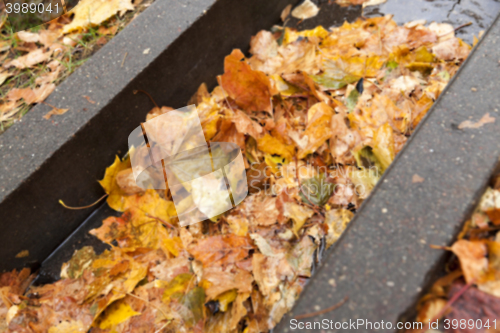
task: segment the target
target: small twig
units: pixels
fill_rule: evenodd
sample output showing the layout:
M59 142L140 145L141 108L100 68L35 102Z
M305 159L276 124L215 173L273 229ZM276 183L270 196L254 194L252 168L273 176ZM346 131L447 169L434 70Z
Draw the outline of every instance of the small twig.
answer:
M298 315L293 318L296 319L298 319L297 320L309 318L324 314L329 312L335 310L340 307L348 300L348 296L345 296L343 300L336 304L328 308L318 311L306 314Z
M439 38L440 38L445 36L453 32L455 32L465 27L469 26L473 24L472 22L468 22L468 23L463 24L459 26L453 30L451 30L441 35L436 36Z
M473 24L473 22L470 22L463 24L458 27L453 30L456 31L457 31L465 27L469 26Z
M120 67L123 67L124 65L124 63L127 57L128 53L127 51L124 56Z
M100 201L108 196L108 194L105 194L95 202L89 205L80 207L72 207L67 205L61 200L59 200L59 202L64 208L72 210L77 210L86 209L92 207L100 202Z
M133 93L136 94L139 92L143 93L148 96L154 105L158 108L161 108L158 105L149 93L143 90L137 89L139 90L134 90Z

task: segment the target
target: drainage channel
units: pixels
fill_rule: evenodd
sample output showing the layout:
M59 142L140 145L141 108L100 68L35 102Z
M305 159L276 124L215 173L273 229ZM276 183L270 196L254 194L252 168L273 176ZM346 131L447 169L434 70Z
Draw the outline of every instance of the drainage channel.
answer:
M362 207L340 240L331 251L302 294L294 310L285 317L276 331L289 331L292 318L296 315L330 307L345 297L349 298L346 304L333 312L314 318L343 321L359 319L394 322L413 318L412 306L435 278L444 259L442 255L428 248L428 244L449 244L484 188L500 154L499 147L488 143L498 140L499 124L474 130L458 130L457 125L470 117L479 119L495 105L499 105L495 84L500 76L498 47L499 23L493 23L500 6L496 1L473 2L421 1L404 2L388 0L386 4L366 10L363 15L367 17L393 13L398 23L420 19L450 23L456 27L471 21L473 25L459 32L470 42L472 35L493 26L439 100ZM44 218L54 218L53 229L38 226L32 235L22 236L32 226L31 221L41 214L35 208L45 205L54 211L60 209L49 200L67 197L67 191L44 196L43 190L49 190L54 183L54 172L58 171L57 162L72 157L74 150L83 148L79 154L87 159L97 156L106 159L112 150L124 149L123 137L143 118L144 114L120 120L122 128L111 136L102 135L103 130L127 103L148 111L148 105L131 98L133 89L139 88L151 91L154 96L161 96L159 102L179 107L201 81L213 83L213 77L222 71L219 65L228 49L235 47L245 48L250 36L279 22L279 12L273 5L266 9L264 2L245 3L241 8L231 6L228 1L220 1L214 5L207 1L207 8L213 5L205 16L185 27L185 32L174 37L155 61L139 64L135 75L129 74L129 83L93 111L91 118L78 116L69 123L73 133L66 132L58 150L47 153L47 159L39 163L39 169L27 170L21 183L12 182L10 196L2 197L1 207L13 217L13 223L2 235L2 252L12 259L19 250L30 247L39 258L3 261L1 269L10 269L24 265L35 267L43 261L37 283L46 283L59 279L61 264L69 259L75 250L89 244L102 251L106 246L88 234L89 230L100 226L104 218L117 214L104 204L92 212L74 214L49 212L44 208ZM351 21L363 14L360 7L337 8L323 1L319 17L301 22L292 20L291 25L301 29L323 25L327 27L339 25L346 19ZM200 59L189 53L189 37L202 41L199 31L205 27L213 33L237 33L239 37L223 43L225 49ZM178 84L168 83L173 93L165 97L155 81L154 71L164 74L166 65L177 57L174 48L185 51L192 63L184 66L185 74ZM95 163L86 161L83 168L76 162L63 162L66 167L75 167L78 172L91 176L76 176L76 183L84 185L69 197L88 199L99 190L86 184L95 180L109 162ZM18 123L15 130L0 137L1 146L18 144L25 133L26 140L32 138ZM237 13L255 30L235 28L228 23L217 26L224 16ZM129 43L121 39L146 35L146 31L135 32L130 28L130 32L96 55L103 55ZM146 20L166 10L165 4L157 2L139 18L145 27ZM74 77L55 99L61 100L81 85ZM39 236L49 234L53 242L39 251L29 243L40 244ZM96 144L110 142L110 147L93 155ZM70 170L61 175L67 183L75 179L75 173ZM84 81L83 74L96 74L86 66L78 78ZM197 67L200 62L211 67L206 73ZM424 178L422 182L411 182L414 175ZM41 183L34 196L28 192ZM39 106L40 112L28 116L34 119L43 112ZM22 240L20 245L13 242L16 236ZM280 9L284 8L288 1L280 1ZM251 12L253 16L237 12L244 10ZM249 23L253 17L258 17L257 23ZM29 205L36 210L22 210ZM81 143L91 137L89 144ZM58 224L64 229L59 233Z

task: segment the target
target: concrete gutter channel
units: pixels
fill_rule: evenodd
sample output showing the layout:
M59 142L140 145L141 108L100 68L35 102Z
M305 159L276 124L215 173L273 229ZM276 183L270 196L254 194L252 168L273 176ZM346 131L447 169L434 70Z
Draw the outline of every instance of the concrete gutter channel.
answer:
M214 87L216 75L222 73L223 58L235 47L247 52L250 36L279 22L280 11L289 3L296 4L297 0L217 0L161 0L156 2L60 86L47 102L58 107L70 108L69 112L49 122L41 117L50 109L40 104L0 137L0 252L2 256L0 271L27 266L40 270L39 284L58 278L61 263L69 258L75 249L88 245L103 248L87 231L100 224L104 217L114 214L105 203L95 209L76 211L63 209L57 202L60 198L71 205L83 205L96 200L103 194L97 182L116 154L125 154L128 135L154 105L144 96L132 94L135 89L147 90L160 105L182 107L202 81ZM439 272L444 258L443 252L430 249L428 244L449 245L478 200L497 164L500 152L500 120L477 129L458 130L458 124L465 120L479 120L487 111L495 118L499 117L500 99L497 88L500 83L500 24L497 20L444 93L360 210L348 229L311 280L291 313L283 319L276 332L290 332L290 319L296 315L330 307L348 295L349 301L337 310L309 320L346 321L360 318L374 322L392 322L413 317L412 307ZM428 16L444 22L471 3L464 0L455 4L443 0L434 2L419 0L412 3L419 8L410 17L407 11L395 12L398 23ZM309 21L290 23L299 28L309 28L319 24L329 26L341 24L346 18L351 21L361 14L360 7L341 8L320 0L322 8L318 17ZM482 8L487 18L467 32L477 32L492 23L500 8L499 2L491 1L491 8ZM371 10L370 16L403 9L403 0L390 0L385 5ZM465 17L459 15L451 22L455 26L462 24ZM21 250L30 250L27 258L14 258ZM411 183L415 173L426 180L421 183Z

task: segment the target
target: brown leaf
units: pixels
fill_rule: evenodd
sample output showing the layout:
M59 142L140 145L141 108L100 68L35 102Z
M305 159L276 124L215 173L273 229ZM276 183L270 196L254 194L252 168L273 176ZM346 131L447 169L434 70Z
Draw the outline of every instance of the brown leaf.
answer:
M46 119L50 119L51 116L56 115L61 115L67 112L70 109L55 108L57 107L51 106L52 108L52 110L47 113L47 114L43 116Z
M491 326L498 319L498 315L500 312L500 298L489 295L481 291L474 287L470 287L454 302L450 312L446 317L451 323L454 319L457 322L473 320L475 322L480 319L484 325L488 320ZM488 330L478 330L475 326L471 328L467 325L459 325L455 328L451 327L447 332L454 333L468 333L485 332ZM457 282L452 285L449 294L450 299L463 290L464 286L463 282Z
M290 4L286 6L283 10L280 16L282 21L284 22L286 19L290 14L292 7L292 5Z
M216 142L229 142L237 144L243 151L245 148L245 135L238 131L235 124L231 120L227 119L223 119L221 123L220 129L217 135L213 137L211 141Z
M412 178L412 183L422 183L425 179L417 174L414 174Z
M16 67L20 69L30 68L39 63L47 61L52 56L53 50L46 50L42 48L30 52L27 54L11 61L4 65L3 67L7 68L12 67Z
M239 269L234 269L230 271L223 271L217 268L204 269L203 280L209 281L209 287L205 291L208 298L213 299L225 292L236 288L240 293L245 292L251 292L252 288L253 276L247 271Z
M89 96L84 95L81 97L84 97L89 103L93 104L97 103L96 102L92 100Z
M203 266L213 266L231 264L242 260L247 257L249 252L253 247L251 242L248 237L242 237L231 234L222 236L223 235L209 237L199 241L197 245L191 247L189 251L196 259L202 262Z
M317 103L308 110L308 123L305 131L303 134L303 138L307 137L307 141L299 150L297 158L301 159L314 152L332 136L331 120L334 113L333 109L324 103Z
M471 283L483 274L488 267L488 259L486 258L487 252L487 245L480 241L470 241L462 239L453 244L451 248L452 252L459 258L460 263L466 282Z
M486 124L495 122L495 118L491 117L489 113L486 113L478 122L474 122L469 120L464 121L458 125L458 129L470 128L474 129L479 128Z
M260 124L254 121L247 115L243 112L239 110L236 110L232 120L235 125L238 132L249 135L257 139L263 131L263 129Z
M28 88L21 89L17 88L11 90L7 95L7 99L13 101L17 101L23 98L26 104L30 104L39 103L43 101L52 93L55 88L55 84L47 84L39 88L34 89Z
M263 72L252 70L250 66L246 63L245 55L239 50L235 49L231 54L225 58L224 67L224 75L217 77L221 86L236 103L239 107L248 112L255 111L266 111L272 115L272 106L271 102L272 92L269 79Z
M0 86L10 77L14 75L6 71L0 71Z

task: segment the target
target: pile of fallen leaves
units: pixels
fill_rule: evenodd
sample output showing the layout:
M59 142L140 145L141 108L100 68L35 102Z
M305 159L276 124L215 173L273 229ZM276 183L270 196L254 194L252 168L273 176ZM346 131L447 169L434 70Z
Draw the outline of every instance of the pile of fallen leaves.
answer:
M500 235L499 231L500 221L500 176L498 176L491 186L487 188L472 216L465 224L455 243L450 247L443 248L451 251L454 255L446 266L447 274L434 283L429 293L422 298L419 303L417 320L423 323L435 322L448 323L449 331L458 332L498 332L500 328L500 278ZM478 327L480 322L483 327Z
M11 273L1 280L0 324L5 332L86 332L92 326L92 332L268 332L293 305L323 254L339 237L358 208L472 49L455 36L453 26L433 23L426 27L418 21L400 27L388 16L360 20L327 31L322 27L300 32L287 28L260 32L251 39L250 59L237 49L225 58L223 75L218 77L219 84L210 94L202 84L189 103L195 103L207 141L237 143L244 153L250 194L238 207L214 219L180 228L169 190L143 190L135 184L129 159L117 159L107 170L101 184L108 195L107 204L124 215L106 218L101 227L90 232L111 247L100 255L89 247L81 248L62 268L61 281L23 291L26 273ZM155 107L147 116L148 120L171 110L167 107Z
M80 0L77 6L68 13L46 24L24 31L14 33L9 23L3 2L0 2L0 72L0 133L25 114L34 104L41 103L52 93L57 85L82 64L94 53L104 45L138 14L150 4L153 0L122 0L118 1ZM53 115L62 114L68 110L54 107L52 111L44 117L48 119Z

